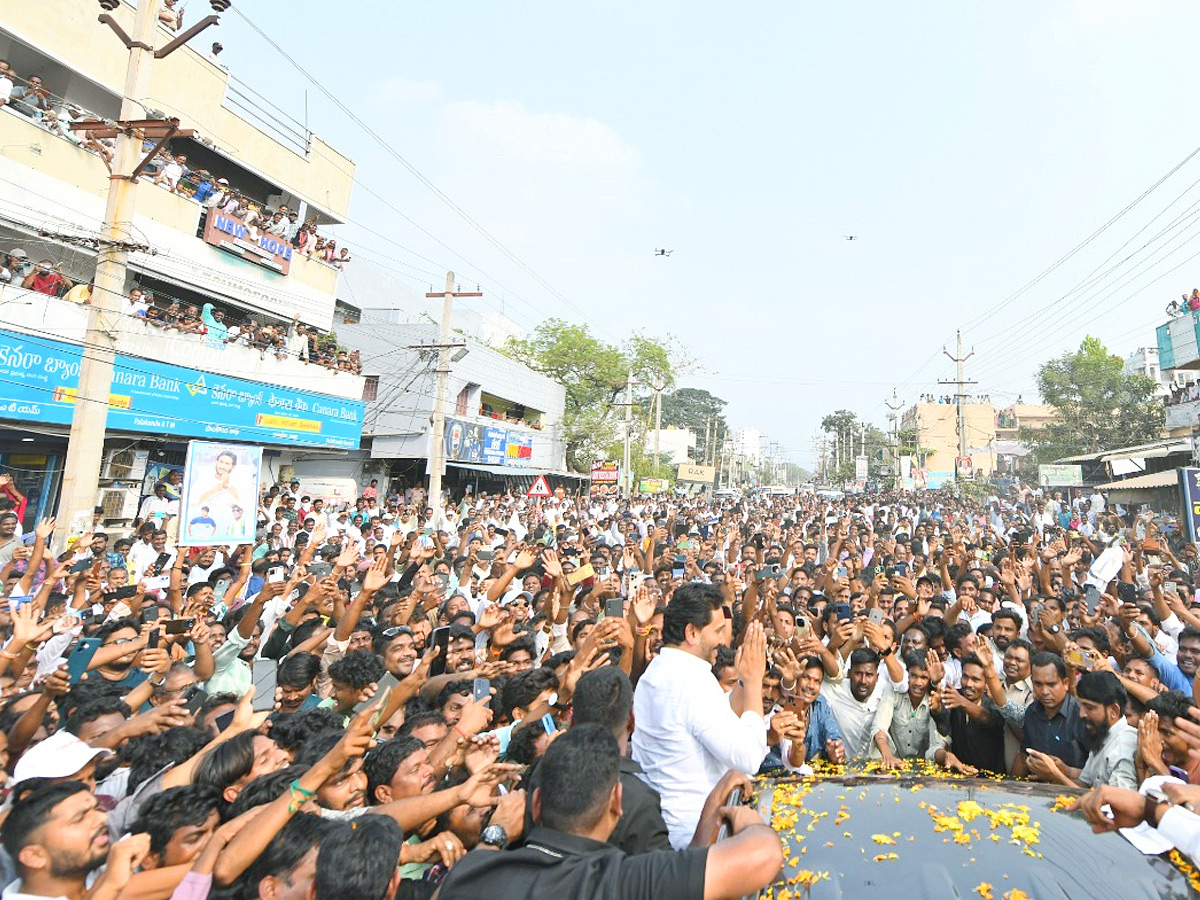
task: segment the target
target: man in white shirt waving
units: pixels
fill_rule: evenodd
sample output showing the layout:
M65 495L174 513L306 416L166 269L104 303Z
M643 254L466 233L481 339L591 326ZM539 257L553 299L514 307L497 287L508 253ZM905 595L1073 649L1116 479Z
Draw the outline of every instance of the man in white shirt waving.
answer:
M766 638L760 622L751 623L737 655L738 686L727 696L711 671L718 647L731 643L732 617L719 587L694 581L677 589L664 614L663 650L651 663L637 685L634 701L633 759L642 767L644 780L659 792L671 843L677 850L686 847L692 838L707 795L729 768L754 775L768 752L762 702L762 684L766 663Z

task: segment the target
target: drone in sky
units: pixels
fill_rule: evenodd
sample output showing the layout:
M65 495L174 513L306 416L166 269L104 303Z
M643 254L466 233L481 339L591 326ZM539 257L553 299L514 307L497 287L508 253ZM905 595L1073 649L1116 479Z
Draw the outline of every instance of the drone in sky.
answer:
M660 257L668 257L675 251L666 249L659 249L655 248L654 255Z
M853 241L858 239L856 235L844 235L844 239L848 241Z

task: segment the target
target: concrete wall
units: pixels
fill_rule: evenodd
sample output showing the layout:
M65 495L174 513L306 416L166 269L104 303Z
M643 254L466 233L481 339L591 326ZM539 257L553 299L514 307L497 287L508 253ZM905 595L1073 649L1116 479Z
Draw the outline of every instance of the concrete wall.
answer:
M933 451L927 460L926 469L931 472L954 472L955 462L959 449L956 418L958 410L954 404L936 404L922 403L909 408L902 416L902 428L906 430L914 429L918 431L919 448L923 451ZM996 439L995 410L991 404L964 404L963 410L966 429L966 447L971 448L984 447ZM973 459L973 469L982 469L985 475L991 474L993 456L980 454Z

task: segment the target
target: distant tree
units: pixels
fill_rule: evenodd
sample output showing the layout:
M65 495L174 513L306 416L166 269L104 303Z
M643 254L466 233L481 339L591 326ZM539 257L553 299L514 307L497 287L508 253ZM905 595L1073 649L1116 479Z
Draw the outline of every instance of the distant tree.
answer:
M694 458L698 460L711 459L716 456L711 451L714 444L727 433L727 424L723 414L727 402L702 389L690 388L681 388L669 393L664 393L662 400L662 427L688 428L697 438ZM705 441L706 430L708 434L707 445Z
M674 350L669 339L661 341L642 335L634 335L622 346L612 345L591 334L586 325L574 325L558 319L549 319L542 323L526 338L509 340L502 349L504 353L557 382L565 388L563 431L568 466L576 472L588 472L593 461L612 457L613 449L623 441L625 384L631 371L636 385L634 399L634 446L644 439L644 416L652 385L672 387L675 379Z
M1048 463L1060 458L1156 440L1163 436L1165 423L1163 403L1155 397L1157 385L1154 379L1140 374L1125 375L1121 358L1109 353L1098 339L1090 336L1085 338L1077 351L1065 354L1042 365L1036 375L1042 400L1056 409L1059 419L1036 430L1022 429L1019 437L1032 449L1035 463Z

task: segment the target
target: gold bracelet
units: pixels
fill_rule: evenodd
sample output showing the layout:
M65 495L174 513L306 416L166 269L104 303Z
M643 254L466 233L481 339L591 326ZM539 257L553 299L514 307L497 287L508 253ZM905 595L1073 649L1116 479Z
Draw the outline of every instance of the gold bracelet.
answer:
M26 642L25 649L31 652L35 652L39 649L40 645L35 642Z

